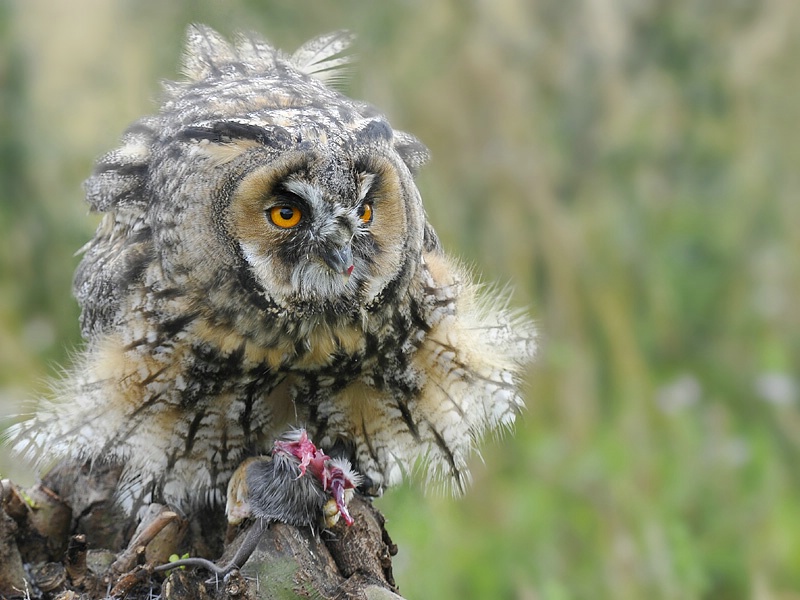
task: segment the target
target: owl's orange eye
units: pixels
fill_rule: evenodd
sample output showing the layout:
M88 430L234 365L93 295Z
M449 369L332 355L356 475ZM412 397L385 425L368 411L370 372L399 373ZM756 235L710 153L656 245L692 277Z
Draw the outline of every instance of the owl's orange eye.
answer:
M301 218L302 214L298 208L289 206L275 206L269 212L270 220L277 226L283 228L291 228L298 224Z
M372 205L365 202L360 208L358 212L359 216L363 223L369 223L372 221L373 213Z

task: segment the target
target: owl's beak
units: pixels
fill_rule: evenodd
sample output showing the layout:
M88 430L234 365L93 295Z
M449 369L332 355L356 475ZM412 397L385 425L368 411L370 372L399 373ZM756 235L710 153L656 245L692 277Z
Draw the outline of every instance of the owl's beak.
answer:
M349 243L342 247L323 251L321 256L325 263L334 271L341 274L348 279L354 268L351 244Z

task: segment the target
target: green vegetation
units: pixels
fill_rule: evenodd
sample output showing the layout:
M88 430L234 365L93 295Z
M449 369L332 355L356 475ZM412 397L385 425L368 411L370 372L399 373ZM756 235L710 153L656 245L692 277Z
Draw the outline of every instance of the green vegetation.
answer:
M793 129L800 120L800 4L787 0L573 1L550 0L331 2L193 2L6 0L0 9L0 414L21 412L21 401L43 391L39 382L78 344L77 309L68 291L78 249L91 234L97 218L86 215L80 185L96 156L113 147L129 121L152 110L159 78L176 78L182 32L187 22L203 21L227 34L242 28L256 29L289 51L316 33L347 26L358 33L360 61L347 91L384 109L396 126L413 132L432 148L434 160L419 176L428 211L446 247L460 254L490 281L513 283L516 303L530 306L542 329L542 357L529 378L529 408L513 436L489 442L475 468L475 484L463 500L424 493L414 484L389 493L378 502L400 551L394 569L407 598L660 599L800 598L800 473L795 465L800 444L800 313L794 304L800 296L800 147ZM0 455L0 470L25 478L18 465Z

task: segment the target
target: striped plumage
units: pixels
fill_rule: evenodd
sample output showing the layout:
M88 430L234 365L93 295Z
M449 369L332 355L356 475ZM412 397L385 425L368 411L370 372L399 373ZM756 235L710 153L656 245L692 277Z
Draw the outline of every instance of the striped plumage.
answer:
M86 248L74 282L86 345L74 367L33 419L15 429L16 448L47 459L112 460L125 462L119 498L129 508L143 501L160 500L187 507L200 502L221 501L227 481L242 459L268 451L275 437L292 426L305 427L320 448L349 458L375 494L420 467L428 479L449 482L459 491L468 480L467 459L477 440L486 432L511 424L522 406L517 379L536 349L534 328L526 318L506 308L504 295L478 288L467 271L444 253L427 219L412 173L427 160L427 150L414 136L395 130L374 107L349 99L325 84L340 75L349 36L339 32L311 41L289 58L254 36L241 36L233 46L205 26L189 28L184 82L167 84L161 111L134 123L125 134L121 146L101 159L86 185L88 202L104 219Z

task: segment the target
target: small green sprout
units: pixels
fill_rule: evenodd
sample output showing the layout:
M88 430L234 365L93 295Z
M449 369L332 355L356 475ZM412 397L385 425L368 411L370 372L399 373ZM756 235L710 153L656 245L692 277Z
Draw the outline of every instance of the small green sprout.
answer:
M19 494L32 510L37 510L39 507L35 500L29 496L25 490L19 488Z
M178 554L174 553L169 556L169 564L180 560L186 559L190 557L190 553L188 552L180 556ZM185 570L185 566L178 566L177 569ZM175 569L171 569L170 572Z

